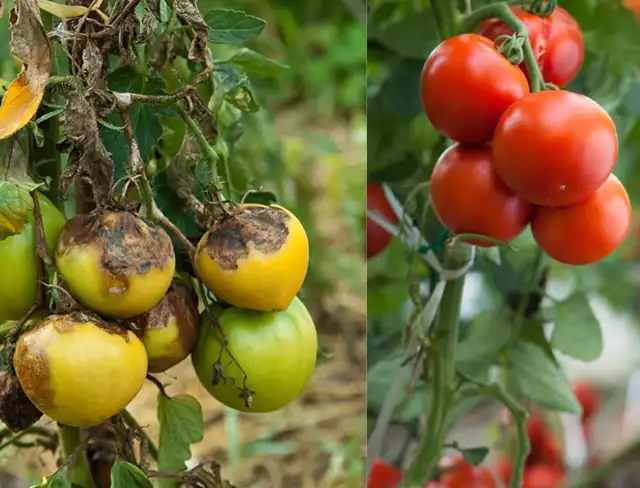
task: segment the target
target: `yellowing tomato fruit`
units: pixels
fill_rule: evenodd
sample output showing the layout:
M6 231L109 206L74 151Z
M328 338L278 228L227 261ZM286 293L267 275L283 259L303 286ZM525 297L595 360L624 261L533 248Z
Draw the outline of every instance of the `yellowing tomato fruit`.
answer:
M142 387L147 371L147 358L144 346L134 333L113 324L105 323L97 317L87 314L76 313L65 315L53 315L44 319L34 328L23 334L17 343L14 359L15 370L21 385L29 399L44 413L53 419L66 425L78 427L90 427L104 422L127 406Z
M175 255L171 240L165 231L154 224L130 212L104 212L96 214L78 215L66 222L56 252L56 264L74 298L86 307L107 317L128 318L144 313L156 305L169 289L175 270Z
M295 215L286 209L277 205L267 206L256 204L242 205L232 216L225 216L214 224L199 242L195 256L195 270L200 280L220 299L235 307L264 311L279 311L287 309L303 284L307 272L309 259L309 242L304 228Z
M286 310L277 312L263 312L234 308L228 308L218 315L218 319L228 339L228 349L247 375L246 387L253 392L250 406L246 405L241 389L245 386L244 374L225 350L221 357L222 375L214 386L215 374L214 370L220 354L222 344L219 333L204 313L197 343L192 353L192 361L199 380L212 396L224 404L239 411L261 413L274 411L282 408L299 396L309 383L315 368L317 352L317 335L314 323L304 304L296 296Z

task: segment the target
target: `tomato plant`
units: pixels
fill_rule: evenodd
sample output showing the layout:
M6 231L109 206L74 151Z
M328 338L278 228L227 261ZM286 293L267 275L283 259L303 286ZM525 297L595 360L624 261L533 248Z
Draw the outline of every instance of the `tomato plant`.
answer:
M518 195L534 204L554 207L575 204L593 194L612 172L618 156L618 139L615 126L607 112L592 100L582 95L559 90L531 94L510 106L501 119L493 140L493 161L495 169L502 180Z
M487 146L475 146L467 147L456 144L448 148L442 155L435 165L431 176L430 195L434 211L442 223L452 234L462 234L466 233L477 234L501 241L508 242L518 236L530 222L533 214L533 206L511 192L499 178L493 169L491 158L491 148ZM468 241L479 246L496 246L496 242L473 239Z
M471 143L480 143L489 141L502 114L512 103L527 94L529 90L526 77L497 51L492 42L476 34L465 34L445 40L431 53L425 64L421 75L420 90L424 111L435 128L444 135L458 142ZM495 83L495 79L500 79L500 83Z
M584 57L584 44L580 27L576 21L567 11L557 6L549 16L541 17L521 6L513 6L511 11L523 22L526 27L536 60L545 81L562 88L569 84L577 75L582 65ZM495 41L499 36L510 35L514 33L507 25L496 19L491 19L482 24L479 29L479 33ZM520 67L526 75L527 72L525 64L521 62Z

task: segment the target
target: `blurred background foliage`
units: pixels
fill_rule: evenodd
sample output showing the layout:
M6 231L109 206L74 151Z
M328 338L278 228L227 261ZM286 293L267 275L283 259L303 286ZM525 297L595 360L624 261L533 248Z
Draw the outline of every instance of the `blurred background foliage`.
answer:
M428 207L428 181L434 164L449 142L435 132L422 110L418 86L423 63L439 42L429 1L406 0L395 1L371 0L368 28L368 180L388 184L401 203L415 190L414 199L405 207L430 244L441 236L444 230ZM560 363L570 379L587 376L606 390L618 393L617 400L624 399L628 378L639 365L638 343L638 232L636 223L624 245L613 255L590 267L571 267L550 261L547 290L540 313L529 320L520 339L531 341ZM640 25L631 10L633 2L622 4L617 0L560 0L558 4L574 16L583 30L586 54L580 75L566 89L592 97L610 113L618 130L620 152L615 172L627 188L636 214L640 195ZM428 296L433 276L396 238L385 251L368 262L368 392L369 434L400 368L409 320L416 306L411 296L420 283ZM505 361L503 346L508 338L514 296L524 288L536 249L528 230L513 243L517 251L501 249L499 262L495 254L481 253L466 283L462 314L461 360L475 374L485 377L496 360ZM389 461L407 462L406 450L414 444L428 408L428 386L419 379L408 396L406 381L396 402L391 429L383 444ZM603 354L595 361L577 360L552 349L547 338L552 326L560 322L577 346L598 349L598 342L604 336ZM562 380L528 386L528 393L556 408L566 385ZM586 308L565 301L562 311L554 305L572 293L583 293L590 298ZM592 318L591 307L601 327L586 327ZM471 0L473 9L492 2ZM461 415L476 405L464 405ZM517 356L512 358L514 363L526 360ZM534 369L531 375L542 374Z
M243 64L250 78L246 82L260 110L244 114L232 107L219 111L218 123L234 127L225 131L233 198L239 199L247 187L275 193L280 204L291 209L302 221L310 238L311 258L309 271L301 296L314 316L322 349L318 371L307 396L296 406L279 414L257 418L231 412L198 394L200 386L189 377L172 381L177 391L186 391L204 401L206 439L194 451L228 462L222 469L233 469L238 486L361 486L365 439L363 419L365 408L365 316L366 264L364 259L366 132L365 112L366 90L366 37L364 24L355 18L341 0L231 0L222 5L212 0L198 2L203 14L214 8L238 9L268 21L260 37L244 46L272 60ZM142 107L135 124L136 135L148 157L159 206L185 233L195 235L194 220L185 213L169 186L166 170L178 153L185 130L176 114L156 107ZM17 75L19 64L10 56L9 1L0 25L0 85L5 85ZM155 89L148 74L121 67L109 78L110 87L124 91L147 91ZM127 163L127 147L121 134L103 125L101 134L116 163L117 174L122 174ZM155 423L155 394L142 393L136 404L137 414ZM214 61L227 59L239 51L237 46L211 44ZM173 66L187 81L193 78L199 67L182 59ZM177 89L179 82L169 70L156 74L167 92ZM205 176L196 169L197 185L202 186ZM59 65L56 75L68 74L68 67ZM11 457L17 453L4 451L0 457ZM120 126L118 117L105 122ZM9 464L0 460L0 470ZM294 463L289 456L298 453Z

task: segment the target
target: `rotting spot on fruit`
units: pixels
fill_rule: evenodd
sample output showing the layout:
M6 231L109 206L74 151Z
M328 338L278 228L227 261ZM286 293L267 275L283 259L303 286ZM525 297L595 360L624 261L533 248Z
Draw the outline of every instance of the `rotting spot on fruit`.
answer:
M238 266L238 261L247 257L252 249L265 254L271 254L279 251L286 241L289 234L287 224L290 219L289 215L283 209L275 207L253 206L248 205L240 208L237 213L214 223L209 232L207 244L207 252L218 264L221 268L229 270L236 270Z
M17 377L9 372L3 371L0 374L0 418L5 425L12 431L17 432L25 429L31 426L41 418L43 414L37 408L29 399L22 388Z

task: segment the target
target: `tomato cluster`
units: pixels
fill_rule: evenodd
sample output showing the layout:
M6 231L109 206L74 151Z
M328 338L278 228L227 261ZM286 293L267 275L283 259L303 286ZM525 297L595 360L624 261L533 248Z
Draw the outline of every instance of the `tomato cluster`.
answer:
M471 244L488 247L514 239L530 224L535 241L548 255L560 262L573 265L592 264L611 254L626 239L631 223L631 207L624 185L612 174L618 154L618 139L613 121L604 109L588 97L560 89L531 92L524 68L512 65L501 53L492 40L510 32L502 22L491 20L481 26L479 34L462 34L443 41L430 55L423 68L420 90L424 111L435 129L455 142L440 157L432 171L430 191L433 208L440 221L452 234L477 234L488 239L470 239ZM584 52L581 32L575 20L564 10L556 9L550 17L542 18L515 6L512 10L527 26L540 69L546 80L562 87L573 79L581 67Z
M387 198L381 185L373 182L367 182L367 209L376 211L384 218L392 224L396 224L398 220L396 215ZM367 217L366 242L366 255L368 259L377 256L389 245L392 235L377 223L371 219Z
M497 484L495 479L489 470L484 466L473 466L461 457L457 457L449 459L443 459L439 466L443 473L439 478L428 483L424 488L496 488ZM377 458L372 465L367 485L367 488L397 488L403 477L402 472L393 466Z
M89 427L103 423L127 405L140 390L148 372L162 373L191 355L196 374L211 395L229 407L249 412L268 412L282 408L302 393L314 372L317 353L317 331L308 310L297 296L307 271L309 256L308 238L300 221L283 207L248 204L238 205L217 220L199 242L193 262L196 276L215 294L215 316L204 311L201 318L192 277L176 275L176 257L171 239L162 228L132 211L99 209L89 214L79 214L65 222L64 216L45 198L39 195L40 211L49 251L55 254L55 264L61 278L61 289L77 303L63 306L61 314L44 313L17 341L13 363L18 382L28 398L42 413L69 426ZM10 261L18 259L22 269L10 286L0 286L0 321L21 319L36 302L38 263L33 215L19 234L0 240L0 262L11 270Z

